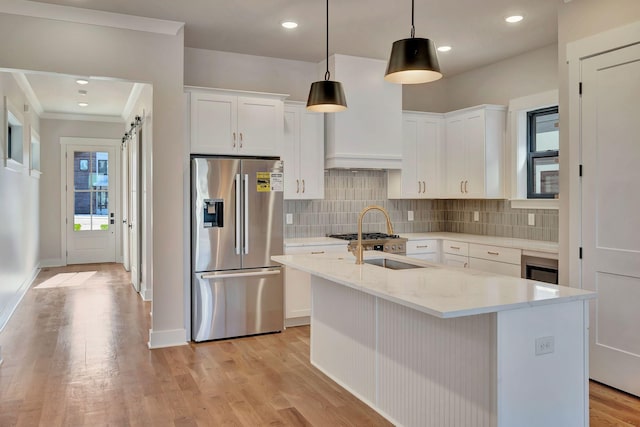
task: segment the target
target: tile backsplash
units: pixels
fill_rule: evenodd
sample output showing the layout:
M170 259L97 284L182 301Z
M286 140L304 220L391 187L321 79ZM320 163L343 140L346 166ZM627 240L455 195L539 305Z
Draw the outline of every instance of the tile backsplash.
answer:
M539 210L511 209L509 200L387 200L387 176L385 171L369 170L360 170L356 171L336 169L325 171L325 200L284 201L284 212L293 214L293 225L285 225L285 238L304 237L317 237L335 233L357 232L358 213L368 205L380 205L389 212L396 233L415 232L445 231L550 241L558 241L558 210ZM375 210L366 214L363 223L363 231L387 231L384 216ZM535 214L535 226L527 226L529 212ZM410 210L414 212L414 221L408 221L407 217ZM474 211L479 211L479 222L473 222Z

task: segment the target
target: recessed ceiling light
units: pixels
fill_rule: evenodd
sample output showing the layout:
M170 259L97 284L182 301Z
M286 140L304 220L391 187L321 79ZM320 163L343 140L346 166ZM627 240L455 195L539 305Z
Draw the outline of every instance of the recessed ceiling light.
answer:
M443 52L447 52L451 51L452 47L450 46L441 46L437 48L438 51Z
M90 82L86 79L78 79L77 78L76 83L80 85L85 85L89 83Z
M298 27L298 25L296 22L290 21L285 21L281 24L283 28L290 29L294 29Z
M83 107L87 107L90 105L86 102L78 102L78 106Z
M85 90L78 90L78 92L81 96L85 96L87 95L87 91Z
M523 20L523 16L519 15L514 15L506 18L505 19L506 22L511 23L515 23L519 22Z

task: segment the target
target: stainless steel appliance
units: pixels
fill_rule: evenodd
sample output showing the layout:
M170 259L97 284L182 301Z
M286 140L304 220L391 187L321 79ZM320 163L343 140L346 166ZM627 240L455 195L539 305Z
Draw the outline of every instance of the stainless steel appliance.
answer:
M375 250L402 255L406 255L406 246L407 238L402 238L396 234L374 233L362 233L362 243L365 250ZM345 234L333 234L326 236L350 241L348 248L351 252L354 252L357 246L357 241L358 237L357 233L349 233Z
M558 284L558 260L554 259L529 256L523 255L521 259L522 271L521 277L523 278L535 280L553 284Z
M192 269L192 339L196 342L279 331L283 330L283 273L280 265L271 261L271 256L283 254L283 224L282 161L274 158L261 158L193 157L191 161Z

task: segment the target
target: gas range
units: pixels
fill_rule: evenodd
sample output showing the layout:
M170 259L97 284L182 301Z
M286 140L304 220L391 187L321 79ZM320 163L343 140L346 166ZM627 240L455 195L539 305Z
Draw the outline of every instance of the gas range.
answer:
M407 239L395 234L392 235L383 233L362 233L362 243L364 250L376 250L395 254L404 255L406 254L406 245ZM353 252L355 251L358 243L357 239L358 239L357 233L348 233L346 234L334 234L326 236L350 241L348 246L349 250Z

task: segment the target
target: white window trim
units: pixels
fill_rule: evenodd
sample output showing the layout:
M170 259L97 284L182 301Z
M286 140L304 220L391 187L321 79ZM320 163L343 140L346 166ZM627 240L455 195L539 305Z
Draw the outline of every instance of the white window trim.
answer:
M558 89L510 100L508 110L507 143L506 169L510 175L508 182L507 193L511 201L511 207L517 209L559 209L559 199L527 199L527 112L535 110L558 105Z
M30 163L30 176L39 179L42 174L40 168L34 168L33 166L35 155L35 149L39 150L38 151L38 158L41 162L40 153L40 136L38 132L32 127L30 127L30 157L29 155Z

